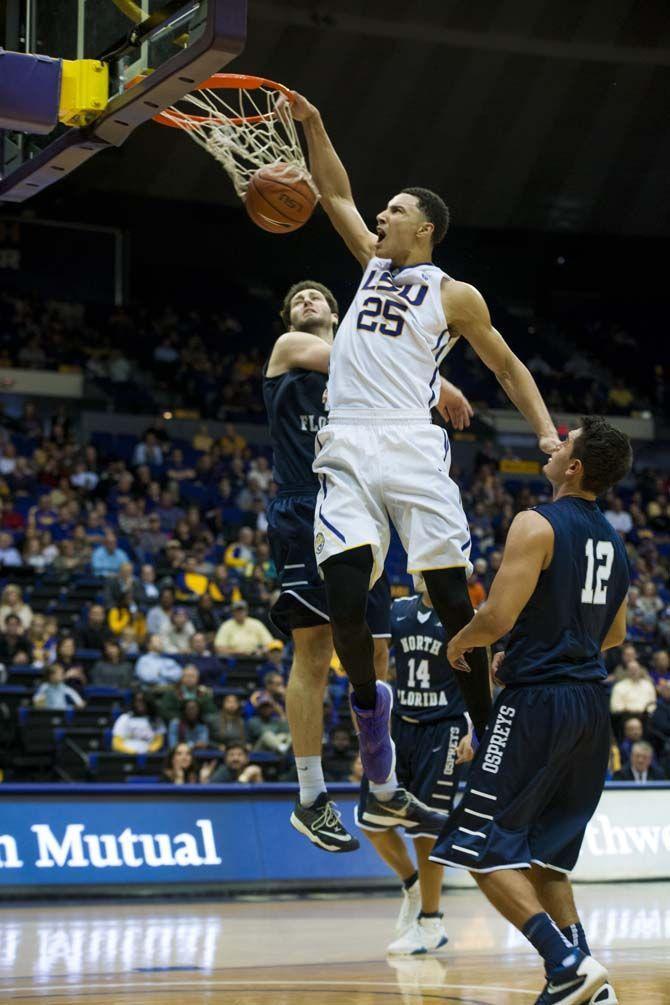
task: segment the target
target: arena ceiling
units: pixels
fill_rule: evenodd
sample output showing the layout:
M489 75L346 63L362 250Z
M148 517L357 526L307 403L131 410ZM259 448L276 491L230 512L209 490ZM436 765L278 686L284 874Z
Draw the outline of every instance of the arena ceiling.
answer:
M661 235L670 232L670 17L665 0L440 0L321 0L249 0L249 36L246 49L230 70L264 74L299 89L320 105L330 132L350 172L360 208L371 217L393 191L408 184L426 185L442 193L451 206L456 226L532 228L586 232ZM95 158L77 174L77 184L180 199L232 203L236 199L220 168L184 137L152 124L141 129L122 150Z

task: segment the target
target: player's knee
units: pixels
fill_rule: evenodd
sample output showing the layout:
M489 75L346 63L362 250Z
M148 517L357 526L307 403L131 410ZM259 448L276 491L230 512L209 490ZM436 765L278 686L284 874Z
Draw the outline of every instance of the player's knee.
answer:
M333 652L333 643L331 630L328 626L323 628L305 629L293 633L294 649L294 658L289 681L309 684L316 683L325 685Z
M472 604L468 593L465 569L461 568L432 570L422 573L431 601L448 633L454 633L471 620L473 613Z

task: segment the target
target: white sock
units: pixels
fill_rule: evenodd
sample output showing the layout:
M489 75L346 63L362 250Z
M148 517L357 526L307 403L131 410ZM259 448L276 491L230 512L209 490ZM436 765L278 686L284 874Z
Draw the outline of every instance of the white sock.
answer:
M369 789L380 802L390 801L398 787L398 782L395 770L384 784L377 784L369 781Z
M320 756L308 756L306 757L295 757L300 793L300 804L307 807L312 805L320 794L326 790L321 760Z

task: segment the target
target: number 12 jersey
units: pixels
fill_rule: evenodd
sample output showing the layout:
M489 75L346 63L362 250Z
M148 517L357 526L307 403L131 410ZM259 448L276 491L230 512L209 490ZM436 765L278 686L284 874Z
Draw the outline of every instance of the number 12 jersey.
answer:
M502 667L498 674L501 681L509 685L605 680L607 674L601 651L601 646L627 593L629 586L629 565L623 541L605 518L595 502L571 496L534 507L552 526L554 533L554 548L552 562L540 575L536 588L513 628Z

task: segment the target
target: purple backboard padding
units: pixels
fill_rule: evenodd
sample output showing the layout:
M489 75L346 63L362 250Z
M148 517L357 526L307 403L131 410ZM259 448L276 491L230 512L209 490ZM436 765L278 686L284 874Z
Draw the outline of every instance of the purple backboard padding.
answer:
M49 133L58 123L61 80L61 60L39 55L32 55L7 51L0 48L0 129L8 129L40 134Z
M210 0L206 27L199 39L132 87L112 100L103 114L86 128L72 128L0 181L0 201L21 202L63 177L98 151L110 146L120 146L137 127L231 62L243 49L246 38L247 0Z

